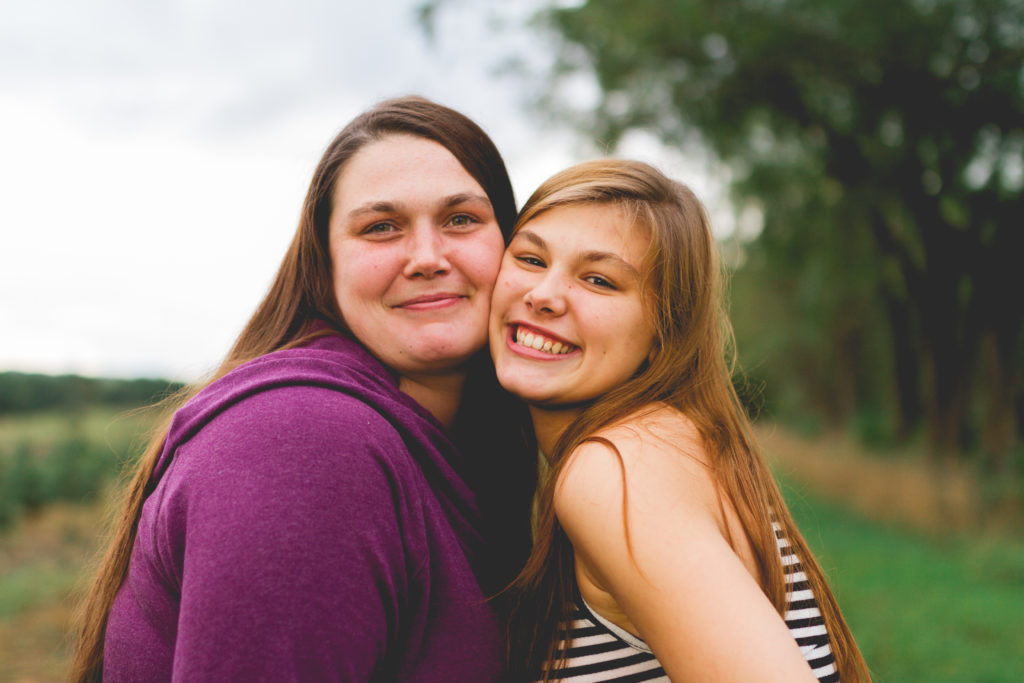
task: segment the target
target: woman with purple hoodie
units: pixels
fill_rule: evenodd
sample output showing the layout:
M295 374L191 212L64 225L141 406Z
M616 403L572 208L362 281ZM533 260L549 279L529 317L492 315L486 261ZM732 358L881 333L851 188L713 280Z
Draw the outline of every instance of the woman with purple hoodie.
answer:
M527 414L498 388L485 346L491 292L515 213L513 193L502 159L482 129L456 111L413 97L384 102L356 118L329 145L314 174L294 239L267 294L212 380L184 397L143 456L125 498L124 510L86 602L72 680L202 680L487 681L501 678L504 652L501 606L487 599L514 578L529 551L529 515L535 447L524 428Z

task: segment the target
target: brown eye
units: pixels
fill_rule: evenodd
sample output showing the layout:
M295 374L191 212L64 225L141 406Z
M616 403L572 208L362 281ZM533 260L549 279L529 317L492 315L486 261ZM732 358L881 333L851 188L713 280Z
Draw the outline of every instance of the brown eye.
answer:
M472 224L474 220L471 216L464 214L459 214L452 217L450 221L450 224L455 227L466 227Z
M599 287L610 289L617 289L614 285L603 277L595 275L591 275L584 278L585 281Z
M538 267L544 267L544 262L540 259L534 256L516 256L515 258L522 263L533 266Z

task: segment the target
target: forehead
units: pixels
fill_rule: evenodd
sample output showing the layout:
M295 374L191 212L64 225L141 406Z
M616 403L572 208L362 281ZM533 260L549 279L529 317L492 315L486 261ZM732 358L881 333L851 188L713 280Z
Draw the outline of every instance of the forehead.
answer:
M609 252L617 255L638 269L650 243L649 231L629 215L620 205L612 203L588 203L575 205L559 206L545 211L522 225L515 236L527 239L530 233L539 237L547 248L554 252L576 253Z
M462 193L483 194L483 189L446 147L432 140L407 134L393 134L365 145L346 162L340 173L333 190L334 207L347 206L375 201L401 202Z

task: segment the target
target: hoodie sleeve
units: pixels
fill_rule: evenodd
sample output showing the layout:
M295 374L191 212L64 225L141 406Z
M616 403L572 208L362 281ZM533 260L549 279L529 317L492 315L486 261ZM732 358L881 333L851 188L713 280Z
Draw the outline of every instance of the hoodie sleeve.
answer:
M292 387L269 390L249 397L218 415L179 450L161 485L156 539L158 556L169 583L180 590L180 608L173 661L173 680L369 680L379 675L402 629L401 619L411 592L410 580L426 556L422 518L417 514L417 471L399 434L381 415L357 399L326 388Z

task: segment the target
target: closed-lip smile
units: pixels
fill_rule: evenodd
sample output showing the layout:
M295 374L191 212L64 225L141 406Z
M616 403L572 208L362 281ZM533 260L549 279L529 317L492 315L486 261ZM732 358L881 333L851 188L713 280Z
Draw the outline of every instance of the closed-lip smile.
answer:
M466 298L466 295L450 292L435 292L414 297L402 301L392 307L397 308L417 310L431 310L446 307Z

